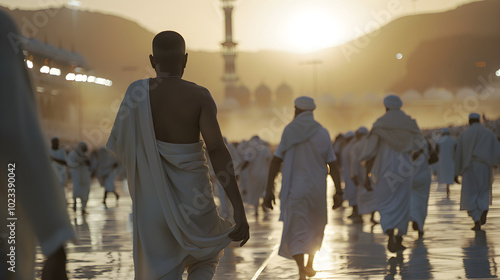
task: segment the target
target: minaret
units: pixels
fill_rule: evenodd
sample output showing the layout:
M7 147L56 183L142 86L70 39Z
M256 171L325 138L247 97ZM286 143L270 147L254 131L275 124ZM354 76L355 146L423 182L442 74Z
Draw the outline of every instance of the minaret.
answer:
M225 41L221 44L223 47L223 55L225 63L225 70L224 75L222 79L225 84L225 98L233 98L239 101L239 99L236 93L236 86L238 79L236 75L235 64L236 53L235 48L237 43L233 42L232 27L232 17L233 5L232 3L236 0L221 0L225 16Z

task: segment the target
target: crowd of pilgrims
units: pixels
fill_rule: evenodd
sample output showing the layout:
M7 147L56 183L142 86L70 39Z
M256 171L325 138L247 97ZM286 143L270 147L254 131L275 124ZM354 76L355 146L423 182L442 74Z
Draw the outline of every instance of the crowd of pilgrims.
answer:
M116 159L103 147L89 151L86 142L79 142L75 149L61 149L57 136L50 140L52 145L50 152L53 167L61 184L65 188L71 182L73 194L73 210L77 212L77 197L81 202L79 209L82 214L88 214L86 207L89 197L91 181L94 177L103 189L103 205L107 207L108 192L114 194L117 203L120 196L116 189L115 181L126 181L126 172ZM412 154L415 161L422 156L425 160L414 170L412 188L407 202L410 206L410 219L413 229L418 232L419 239L423 236L431 183L434 180L439 186L446 187L446 197L450 196L450 186L459 182L455 175L454 158L459 137L468 125L422 130L427 142L426 150ZM363 223L362 215L368 215L371 223L379 224L374 215L377 211L377 202L370 182L365 175L371 176L359 158L366 144L366 140L369 130L365 127L361 127L356 130L338 134L332 144L340 168L343 185L343 194L334 196L333 210L347 205L353 209L347 218L356 223ZM229 142L225 137L224 139L232 157L241 194L247 206L247 211L251 211L252 215L258 216L260 211L266 213L270 210L263 206L270 162L276 147L254 135L251 139L238 142ZM210 175L214 188L214 193L218 200L218 210L221 217L230 219L232 211L230 203L214 173L207 153L207 163L210 168ZM499 135L500 129L500 119L488 120L483 116L483 125ZM481 227L476 225L476 229Z

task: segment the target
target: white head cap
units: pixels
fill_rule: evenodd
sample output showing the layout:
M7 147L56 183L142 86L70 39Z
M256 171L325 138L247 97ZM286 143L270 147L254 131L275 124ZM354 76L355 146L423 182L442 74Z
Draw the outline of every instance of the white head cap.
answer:
M356 132L356 133L361 134L368 134L369 131L368 130L366 127L363 126L359 128L358 129Z
M355 136L355 133L353 131L349 131L344 134L344 138L350 138Z
M296 107L302 110L309 111L313 111L316 107L315 103L313 98L305 96L301 96L301 97L296 98L294 104Z
M400 97L396 95L389 95L385 97L383 103L384 101L384 105L387 109L394 110L399 110L402 106L403 105L402 101Z
M469 115L469 119L476 119L480 120L481 117L480 114L476 113L470 113Z

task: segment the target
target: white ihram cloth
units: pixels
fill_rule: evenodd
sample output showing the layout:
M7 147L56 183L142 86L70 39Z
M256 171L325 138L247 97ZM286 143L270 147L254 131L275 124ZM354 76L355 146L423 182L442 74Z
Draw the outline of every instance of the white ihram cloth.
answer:
M85 145L83 142L79 142L75 151L70 152L68 159L68 165L71 169L71 173L73 185L73 198L80 198L82 202L82 208L85 209L88 200L90 189L90 173L89 166L84 161L89 160L81 148Z
M56 176L62 188L64 194L64 188L66 184L67 177L66 170L66 166L62 165L52 159L51 164L56 174ZM59 149L55 150L54 149L50 149L49 153L51 158L53 158L59 160L66 161L67 163L67 157L66 153L63 149Z
M402 111L398 110L390 110L375 122L369 135L367 143L361 157L362 162L368 160L375 156L375 160L371 171L371 179L373 183L374 195L377 202L377 209L381 216L380 222L384 232L388 230L397 228L400 235L406 234L408 224L410 217L410 195L412 183L413 168L410 159L410 152L421 148L427 143L418 127L417 123Z
M106 192L111 192L115 191L115 186L114 182L116 174L116 168L117 162L115 158L109 153L105 147L101 147L98 151L97 156L98 163L97 165L96 176L100 183L105 189Z
M500 163L500 145L493 132L478 123L474 123L461 134L459 138L455 155L455 175L462 175L462 184L460 210L468 210L469 215L476 221L478 221L483 211L488 210L491 200L492 166Z
M357 196L358 188L351 179L351 149L355 143L355 139L353 137L341 150L341 154L342 176L345 184L344 191L343 199L349 201L350 206L357 206Z
M300 113L285 129L279 145L275 152L275 156L283 159L282 176L282 185L280 198L281 208L280 220L284 222L279 255L291 259L294 255L314 253L320 249L324 235L324 229L327 222L326 179L328 172L327 163L336 161L328 131L315 121L311 111Z
M126 168L130 192L133 203L133 218L135 279L147 280L152 279L178 280L177 272L190 262L201 262L212 259L218 260L222 251L231 241L228 235L232 230L230 222L221 218L217 212L202 142L187 144L173 144L156 140L151 114L149 94L149 83L146 79L133 82L128 88L117 115L107 146Z
M437 175L438 183L443 184L453 184L454 182L455 169L454 166L454 157L455 149L457 142L454 138L448 135L446 135L439 138L436 142L439 147L439 155L438 153L439 161L435 164L437 164Z
M373 212L377 210L377 204L374 195L374 191L368 191L364 186L366 178L366 170L365 166L361 164L360 158L364 148L367 143L367 136L364 136L354 143L351 149L350 155L351 159L350 161L351 163L350 173L351 177L357 176L360 185L357 191L357 195L358 211L359 214L368 214Z
M272 155L268 147L260 139L253 139L248 142L245 152L244 160L249 162L247 169L248 171L248 184L247 203L259 207L260 198L264 197L266 188L270 161L271 161Z
M7 242L11 232L7 226L12 222L16 224L15 274L7 270L10 265L6 262L1 264L0 279L35 279L35 269L36 244L40 245L42 253L46 256L50 256L68 240L75 237L66 209L65 200L58 181L51 165L47 149L48 145L40 124L36 102L28 72L24 59L22 45L16 45L21 38L14 22L4 11L0 11L0 149L0 203L1 207L0 216L2 223L0 230L0 251L2 261L6 261L12 245ZM16 221L8 221L8 199L12 199L9 188L7 179L15 174L15 215ZM11 162L14 166L8 166Z
M429 155L429 149L425 148L423 154L413 162L414 168L414 172L410 200L410 220L416 222L417 222L420 231L423 231L425 220L427 215L428 203L430 191L430 186L432 181L431 174L431 170L428 163Z

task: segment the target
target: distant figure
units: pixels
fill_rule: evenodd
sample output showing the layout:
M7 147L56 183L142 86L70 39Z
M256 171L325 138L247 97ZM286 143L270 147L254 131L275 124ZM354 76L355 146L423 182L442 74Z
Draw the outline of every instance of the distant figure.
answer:
M487 219L487 215L491 201L491 184L493 180L492 171L492 166L500 163L500 145L494 133L480 124L480 115L472 112L469 116L469 122L470 126L461 134L459 138L455 155L455 172L456 176L462 176L462 186L461 193L460 210L467 210L468 214L474 221L474 226L471 230L481 230L481 225L485 224ZM456 180L458 184L458 178Z
M392 253L406 249L402 244L402 236L406 234L410 217L410 198L413 170L410 154L412 151L419 150L427 143L422 134L415 120L410 117L400 110L403 103L397 95L390 95L383 99L387 112L375 122L369 135L367 144L360 159L364 161L374 160L370 170L374 193L377 203L377 208L381 217L380 222L383 230L388 236L388 250ZM395 229L399 231L395 234Z
M88 149L85 142L79 142L75 150L71 152L68 157L68 165L71 169L71 173L73 185L73 203L74 201L73 210L76 211L77 207L76 199L80 197L81 203L81 210L82 214L89 214L86 210L86 206L88 201L90 190L91 177L90 176L90 162L89 158L87 154Z
M66 255L64 247L66 241L76 237L67 213L64 197L58 180L52 168L47 148L48 144L41 129L34 93L21 46L12 42L20 43L21 37L14 22L4 11L0 11L0 151L0 203L1 207L0 216L2 223L0 230L0 279L31 280L35 279L35 266L36 246L40 245L42 254L47 257L41 272L41 280L66 280ZM8 238L13 235L15 239ZM11 263L11 255L14 259Z
M219 211L219 215L223 218L227 219L232 220L232 214L233 210L230 204L229 198L227 196L222 185L217 178L208 153L206 153L207 161L210 170L209 175L210 173L210 180L214 187L214 193L219 199L220 204L218 209ZM238 168L241 164L241 160L237 152L232 144L227 141L226 137L223 137L225 143L232 158L233 164L235 171L235 176L238 177L239 168Z
M442 136L436 140L436 150L438 153L439 160L437 163L437 176L439 184L446 184L446 188L447 198L450 194L450 185L454 183L454 174L455 170L454 165L454 156L456 148L457 142L454 138L450 136L450 128L444 128L441 130Z
M431 169L429 165L433 163L438 159L436 151L432 148L430 143L427 143L422 149L413 153L412 158L414 167L410 200L411 207L410 210L410 221L413 221L412 226L415 231L418 231L419 238L422 238L424 233L424 225L427 214L429 196L430 192L430 187L432 180Z
M367 135L369 131L366 127L360 127L356 132L356 137L355 142L350 150L350 169L349 176L357 188L357 209L358 215L367 214L371 214L370 220L373 224L377 224L374 218L375 213L377 209L377 204L375 199L373 190L370 185L369 179L367 176L366 167L362 165L360 160L363 150L367 143Z
M258 210L260 205L260 199L264 197L266 190L269 166L272 156L269 148L266 143L257 136L253 136L248 142L245 150L244 161L241 169L248 170L248 182L247 203L254 207L255 215L258 216Z
M249 228L235 176L231 156L224 142L217 120L215 103L208 89L182 79L187 60L183 36L173 31L165 31L156 35L153 41L153 53L150 57L151 64L158 74L156 78L135 81L129 86L119 110L107 144L108 149L117 156L126 169L133 206L134 257L135 279L145 280L160 279L180 279L187 267L189 280L203 280L212 279L224 248L232 241L241 241L241 247L249 240ZM218 178L233 206L235 225L218 216L204 150L204 143ZM200 141L200 132L204 141Z
M339 171L328 131L313 119L313 111L316 107L313 99L308 97L300 97L295 100L295 116L292 122L285 127L280 143L270 164L266 196L264 205L272 209L275 202L274 187L274 181L283 162L282 175L282 185L280 197L281 203L281 211L280 220L284 222L279 254L285 258L294 259L297 263L301 280L314 276L316 272L313 268L313 263L316 252L320 250L324 234L324 229L327 222L326 180L329 173L332 178L338 195L342 193ZM307 265L305 265L304 256L308 255Z
M109 153L105 147L100 147L97 153L97 159L98 161L96 169L96 176L99 182L104 189L103 203L106 207L106 202L107 194L111 192L115 195L117 202L119 198L118 192L117 194L116 189L115 183L116 169L118 165L117 160Z
M344 194L343 198L348 201L350 206L352 207L352 214L347 217L357 223L362 222L361 217L358 212L358 200L357 202L358 189L354 182L351 179L351 174L350 176L351 168L351 150L356 141L355 137L355 133L353 131L349 131L344 134L344 142L341 149L340 154L341 155L340 160L342 168L342 177L344 180Z
M51 140L50 158L52 162L52 166L56 174L56 176L61 186L64 194L64 189L66 184L67 176L66 172L67 160L67 156L65 150L59 148L59 140L57 137L53 137Z
M238 145L236 148L239 156L241 160L241 165L239 169L239 174L238 178L237 178L241 194L244 201L244 202L248 202L248 187L249 183L248 168L247 170L248 165L244 166L244 158L248 147L248 143L246 140L242 140Z

